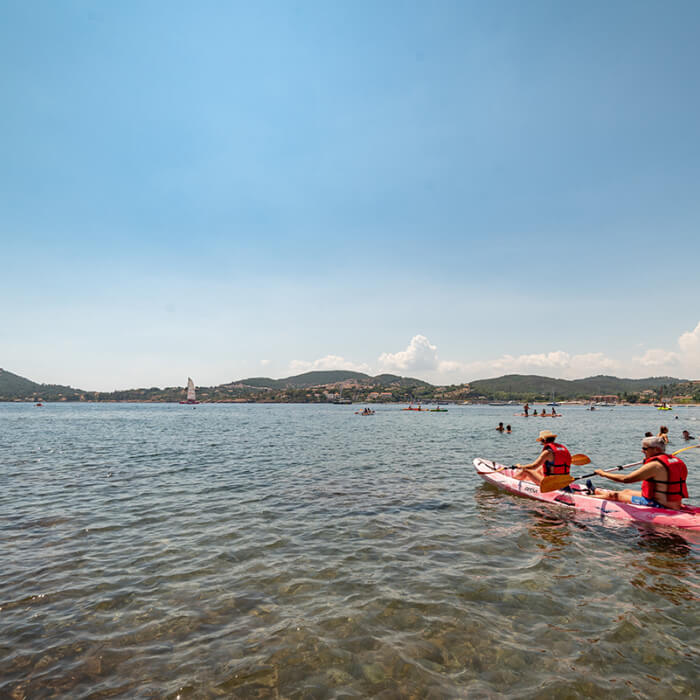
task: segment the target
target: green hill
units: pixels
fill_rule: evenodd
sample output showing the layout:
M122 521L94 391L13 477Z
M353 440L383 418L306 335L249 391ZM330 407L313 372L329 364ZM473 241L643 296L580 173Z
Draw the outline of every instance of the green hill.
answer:
M376 385L387 386L411 387L416 386L432 387L433 385L425 381L409 377L405 377L389 374L382 374L371 378Z
M284 387L284 384L282 380L277 380L265 377L256 377L254 378L248 378L222 385L222 386L229 387L236 385L243 385L247 387L271 389L280 389Z
M275 379L264 377L241 379L224 386L241 385L257 388L281 389L288 388L305 388L341 382L350 379L354 379L360 382L365 382L370 379L369 375L357 372L341 370L333 370L329 371L313 371L281 379Z
M297 388L304 388L329 384L337 383L349 380L355 380L359 382L364 383L371 379L369 375L358 372L343 370L332 370L330 371L313 371L294 376L281 380L286 386Z
M281 379L274 379L263 377L242 379L223 386L243 385L247 387L272 389L281 390L285 388L307 388L339 383L350 380L354 380L363 385L380 386L433 386L427 382L418 379L390 374L383 374L372 377L363 373L345 370L331 370L327 371L313 371Z
M69 386L40 384L0 368L0 400L27 399L62 400L74 400L79 397L82 392Z
M562 400L582 398L588 398L595 395L621 395L628 393L649 390L657 391L663 388L666 395L674 393L674 388L686 381L670 377L653 377L642 379L630 379L601 375L575 380L565 380L533 375L507 375L498 378L479 380L470 383L471 392L477 394L495 398L529 398L537 396Z

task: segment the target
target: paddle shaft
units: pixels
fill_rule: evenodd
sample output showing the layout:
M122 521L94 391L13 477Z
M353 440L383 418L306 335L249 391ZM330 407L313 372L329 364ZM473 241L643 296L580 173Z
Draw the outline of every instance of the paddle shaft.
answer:
M693 445L682 448L672 453L675 457L675 455L690 449L700 448L700 444L696 445Z
M624 465L620 465L606 470L604 471L618 471L629 468L634 466L638 466L644 463L643 460L637 462ZM596 475L597 473L593 472L573 479L570 483L583 479L587 479Z
M571 456L572 464L578 466L582 466L590 463L590 459L586 454L578 453ZM520 468L516 465L512 465L511 467L507 466L502 466L494 471L498 472L508 468Z

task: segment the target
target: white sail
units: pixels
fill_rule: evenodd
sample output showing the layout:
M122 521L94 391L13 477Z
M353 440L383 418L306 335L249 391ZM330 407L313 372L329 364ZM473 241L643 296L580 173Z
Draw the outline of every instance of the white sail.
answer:
M192 378L188 377L187 388L187 401L196 401L196 396L195 387Z

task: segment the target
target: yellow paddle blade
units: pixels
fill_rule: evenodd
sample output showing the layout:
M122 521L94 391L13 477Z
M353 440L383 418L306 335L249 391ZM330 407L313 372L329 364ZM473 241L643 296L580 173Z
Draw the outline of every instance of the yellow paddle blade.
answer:
M588 464L591 462L590 458L584 454L579 453L571 456L571 461L572 465L580 466Z
M561 489L567 486L576 480L575 478L569 475L554 475L550 476L544 477L540 485L540 492L545 493Z

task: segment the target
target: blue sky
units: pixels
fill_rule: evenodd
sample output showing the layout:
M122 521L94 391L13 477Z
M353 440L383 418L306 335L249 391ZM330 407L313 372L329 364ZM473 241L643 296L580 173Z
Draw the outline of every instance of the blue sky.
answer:
M573 378L598 373L700 377L700 177L699 4L695 2L126 2L5 2L0 4L0 238L3 264L0 279L0 366L34 380L97 389L184 384L190 374L200 386L260 375L280 377L315 367L391 371L449 383L519 371Z

